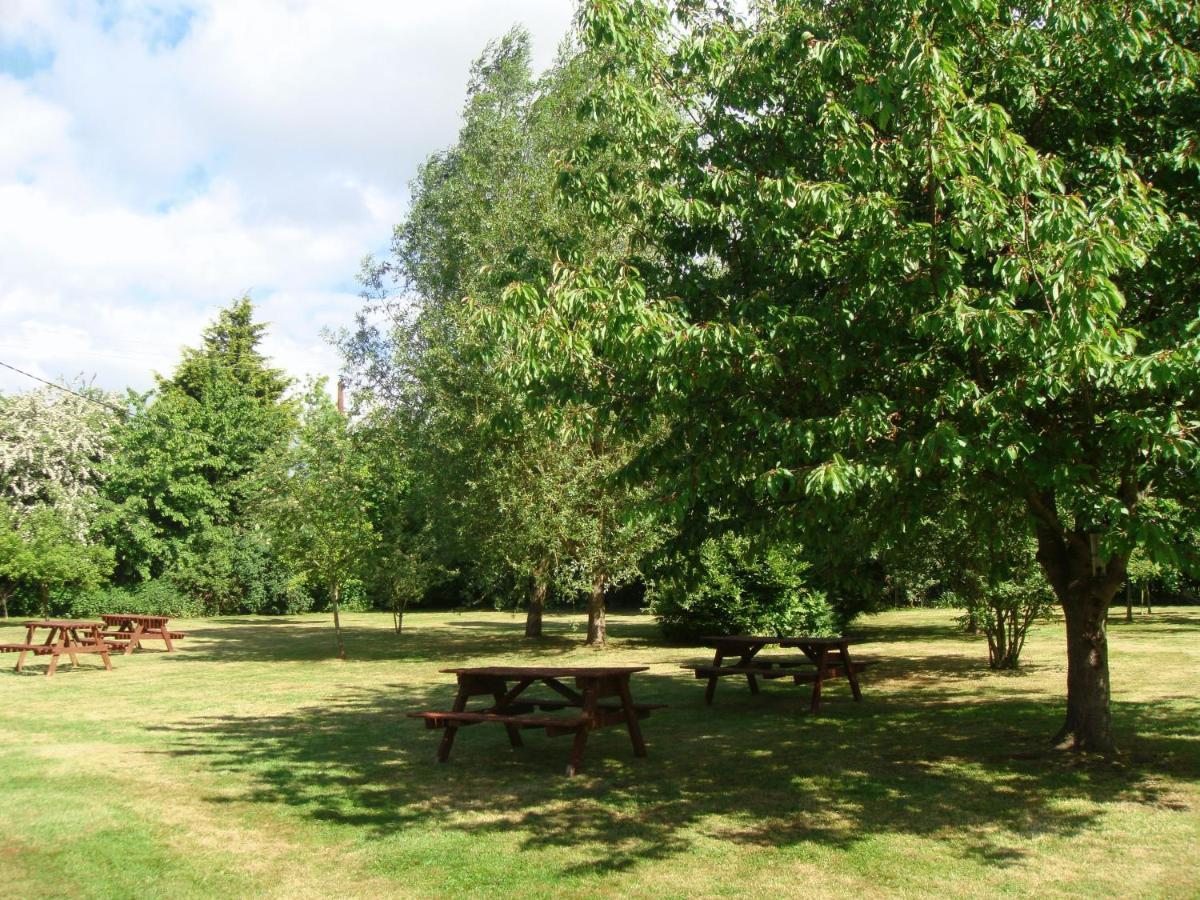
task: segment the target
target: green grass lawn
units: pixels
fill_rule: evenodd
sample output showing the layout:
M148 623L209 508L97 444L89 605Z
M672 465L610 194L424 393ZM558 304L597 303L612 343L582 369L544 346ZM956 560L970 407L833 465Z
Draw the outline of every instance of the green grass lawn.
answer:
M433 895L916 896L934 891L957 896L1200 896L1200 609L1165 608L1111 628L1114 710L1123 756L1113 763L1040 752L1062 716L1065 660L1060 622L1040 626L1032 633L1021 674L989 673L984 643L958 633L950 611L901 611L865 618L853 630L869 641L859 652L880 661L864 675L864 703L851 703L845 682L830 683L821 716L807 714L807 689L770 683L757 698L731 680L721 684L714 707L704 707L703 685L678 665L705 656L700 648L663 647L647 617L612 616L609 650L585 650L579 617L551 616L542 642L523 641L519 617L485 612L411 614L408 633L397 639L386 615L347 615L349 662L332 660L333 634L325 617L237 618L179 623L193 634L175 655L152 651L116 658L109 674L93 658L46 680L41 659L21 676L0 660L0 891L6 896ZM404 713L449 704L455 688L441 666L488 662L650 665L634 682L636 699L671 704L644 723L650 757L634 759L626 734L616 727L592 735L581 777L563 778L570 740L527 730L524 750L510 750L503 728L464 728L448 765L433 762L438 736ZM16 627L0 627L0 643L23 636Z

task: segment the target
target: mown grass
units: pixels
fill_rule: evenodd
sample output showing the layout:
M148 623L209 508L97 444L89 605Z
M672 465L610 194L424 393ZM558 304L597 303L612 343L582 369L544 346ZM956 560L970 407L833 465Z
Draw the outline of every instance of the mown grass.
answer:
M897 611L861 620L862 654L880 661L864 678L865 701L854 705L843 684L830 684L821 716L806 713L806 691L775 683L756 697L728 681L706 709L701 686L679 664L705 656L701 648L663 646L646 617L612 616L612 647L602 652L584 648L579 617L552 616L543 641L524 641L519 618L499 613L415 613L398 639L385 615L347 615L349 662L332 660L333 638L325 617L239 618L178 623L193 633L176 655L150 651L117 660L110 674L88 662L46 680L39 664L22 675L0 669L0 888L6 896L505 896L733 896L860 895L1195 896L1200 893L1200 610L1167 608L1111 628L1114 707L1122 754L1116 761L1081 760L1043 751L1062 714L1064 673L1061 623L1036 627L1020 674L991 674L982 642L957 632L950 611ZM593 735L580 778L562 778L570 740L528 731L524 750L510 750L502 728L464 729L448 765L432 762L437 736L403 714L450 703L454 683L437 669L454 664L496 662L594 664L600 661L652 666L634 681L637 698L671 704L643 724L651 755L637 760L619 728ZM18 629L0 627L0 642L18 638Z

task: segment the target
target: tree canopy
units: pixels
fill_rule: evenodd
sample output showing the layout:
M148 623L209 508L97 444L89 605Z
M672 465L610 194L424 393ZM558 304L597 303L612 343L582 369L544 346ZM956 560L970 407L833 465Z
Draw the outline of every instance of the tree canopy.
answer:
M1134 545L1177 560L1185 553L1165 514L1183 504L1195 516L1200 469L1196 434L1200 335L1197 306L1197 12L1188 2L938 3L915 0L756 3L747 18L720 4L600 0L581 9L586 46L603 70L589 108L613 123L612 140L600 149L581 148L565 181L599 218L624 224L639 240L622 259L558 253L537 277L514 283L493 325L523 336L524 354L514 371L555 398L593 384L590 398L635 435L668 425L641 460L673 493L682 512L719 507L750 519L758 509L802 537L842 528L866 508L874 525L912 521L950 486L1023 506L1037 534L1039 562L1066 615L1069 670L1064 743L1088 749L1112 749L1105 614ZM597 177L582 178L598 151L614 161Z

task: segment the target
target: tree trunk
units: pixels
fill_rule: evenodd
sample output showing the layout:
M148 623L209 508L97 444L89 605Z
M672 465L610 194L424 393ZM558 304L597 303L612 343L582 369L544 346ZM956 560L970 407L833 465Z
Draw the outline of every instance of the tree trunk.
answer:
M394 601L393 605L394 623L394 630L397 635L402 634L403 621L408 603L408 596L401 602Z
M603 646L606 642L606 617L605 596L607 584L607 577L605 573L598 571L593 577L588 609L588 625L586 643L590 645L598 645Z
M339 598L340 590L339 586L335 584L332 588L331 596L332 600L335 633L338 650L338 658L342 660L346 660L346 655L340 622L339 605Z
M39 587L40 611L43 618L49 617L49 590L47 584L41 584Z
M1133 617L1132 592L1130 583L1127 579L1125 587L1126 601L1126 616L1125 620L1127 624L1133 624Z
M1110 685L1106 625L1107 610L1126 577L1127 556L1118 555L1111 558L1097 571L1087 534L1079 530L1068 531L1058 522L1054 496L1048 493L1031 501L1038 541L1037 558L1063 609L1067 642L1067 710L1065 722L1053 741L1059 748L1108 754L1116 751L1111 724Z
M977 612L974 607L969 607L967 611L967 619L965 627L965 633L969 635L978 635L979 627Z
M532 582L524 634L526 638L539 638L543 636L543 617L548 589L545 577L545 570L540 564L535 570Z
M7 602L10 591L4 589L0 589L0 612L2 612L2 618L6 621L9 617Z
M1111 728L1110 687L1105 612L1110 598L1104 599L1086 581L1082 584L1075 584L1062 602L1065 619L1068 649L1068 700L1066 720L1054 742L1062 747L1110 754L1116 750Z

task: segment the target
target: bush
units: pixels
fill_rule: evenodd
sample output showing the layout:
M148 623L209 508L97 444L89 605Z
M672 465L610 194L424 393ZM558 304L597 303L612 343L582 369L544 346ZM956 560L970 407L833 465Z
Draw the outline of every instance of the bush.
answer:
M745 537L729 534L702 543L697 559L677 573L659 581L650 591L650 609L668 639L691 640L710 634L830 635L838 631L837 615L823 594L806 585L806 564L799 559L795 546L783 544L758 551Z
M1035 621L1047 616L1056 603L1054 594L1038 572L1033 571L1020 578L996 582L971 593L971 597L963 598L953 594L948 595L947 600L962 602L968 611L960 618L960 623L970 630L977 628L983 631L988 641L990 669L1017 669L1028 631Z
M202 601L181 591L169 581L159 579L146 582L132 589L115 586L83 593L67 599L66 614L74 618L94 619L103 614L161 615L179 618L192 618L205 615L205 610Z
M209 616L239 613L258 614L290 614L307 611L312 608L312 600L295 579L278 561L272 553L264 535L253 530L225 527L211 527L201 532L188 543L186 551L164 577L182 592L197 599Z

